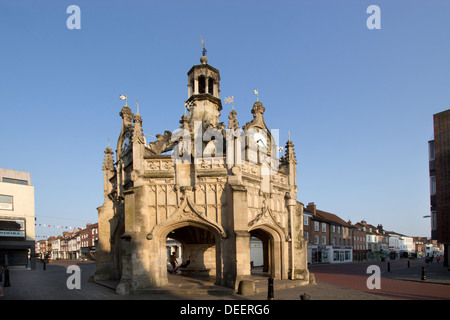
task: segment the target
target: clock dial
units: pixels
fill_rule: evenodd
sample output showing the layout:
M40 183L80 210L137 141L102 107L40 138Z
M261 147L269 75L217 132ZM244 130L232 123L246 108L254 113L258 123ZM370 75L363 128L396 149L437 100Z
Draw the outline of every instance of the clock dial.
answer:
M253 135L253 138L255 143L258 147L260 150L267 151L269 147L269 138L265 130L261 130L257 129Z

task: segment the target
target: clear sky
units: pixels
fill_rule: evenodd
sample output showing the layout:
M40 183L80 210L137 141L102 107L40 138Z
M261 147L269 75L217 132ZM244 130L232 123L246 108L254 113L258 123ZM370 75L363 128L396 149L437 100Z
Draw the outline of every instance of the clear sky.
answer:
M241 126L253 118L250 112L255 99L253 88L259 89L259 97L266 108L265 121L270 128L280 130L280 143L284 146L290 130L298 162L298 200L304 203L315 202L318 209L334 213L354 223L363 219L373 225L382 224L388 230L415 236L430 236L430 221L421 217L430 213L427 141L433 138L433 114L450 109L450 1L383 1L379 0L331 1L193 1L80 1L10 1L0 0L0 136L0 167L30 172L35 191L35 212L38 222L53 227L36 227L36 235L59 235L63 230L52 226L80 226L97 221L97 207L103 203L102 161L109 138L115 151L121 124L119 113L123 105L118 95L127 93L129 106L136 112L135 100L139 101L145 135L153 135L177 129L187 95L187 72L201 57L201 35L205 42L209 64L221 71L221 99L232 96ZM366 22L370 15L365 10L374 3L381 9L381 29L368 30ZM66 11L71 4L81 8L81 29L67 29L66 21L70 16ZM230 105L225 103L220 120L226 123Z

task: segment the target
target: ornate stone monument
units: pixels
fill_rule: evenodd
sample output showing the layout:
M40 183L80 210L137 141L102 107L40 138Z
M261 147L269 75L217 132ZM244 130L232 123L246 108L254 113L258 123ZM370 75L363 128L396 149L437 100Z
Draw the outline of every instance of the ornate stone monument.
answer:
M266 126L264 116L265 108L260 101L255 102L251 111L254 118L240 129L234 107L229 113L227 126L219 120L222 103L220 97L220 71L207 64L207 56L202 56L200 65L193 66L188 73L188 97L178 130L155 136L156 140L147 144L143 133L141 116L125 105L121 110L122 126L117 145L115 163L111 147L106 148L103 166L104 180L104 204L98 208L99 238L97 249L97 263L96 280L116 279L121 281L116 289L118 293L129 293L145 288L166 285L168 281L166 239L170 237L182 243L183 261L190 258L191 262L188 268L205 272L215 278L216 284L237 289L240 281L251 280L250 241L251 236L261 239L263 246L264 271L274 278L309 282L309 273L307 267L307 245L303 235L303 206L297 202L296 169L297 164L292 141L288 141L285 147L285 155L278 159L277 134Z

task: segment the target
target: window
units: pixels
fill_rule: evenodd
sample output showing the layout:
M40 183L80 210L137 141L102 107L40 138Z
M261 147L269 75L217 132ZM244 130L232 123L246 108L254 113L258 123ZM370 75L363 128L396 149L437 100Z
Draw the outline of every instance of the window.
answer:
M2 182L13 183L15 184L28 185L28 181L19 179L15 179L3 177L2 180Z
M318 244L319 244L319 236L315 235L314 240L316 241L313 243Z
M326 237L324 236L322 236L322 244L325 245L326 245Z
M326 225L323 221L322 224L322 232L326 232Z
M309 232L305 231L304 232L304 236L309 242Z
M13 197L8 195L0 195L0 210L13 210Z
M333 225L332 228L332 232L335 233L336 231L335 225Z
M434 160L435 158L435 151L434 140L430 141L429 142L429 160Z
M430 195L435 195L436 193L436 177L434 176L430 176Z
M314 222L314 227L315 231L319 231L319 222L317 221Z
M309 225L308 220L309 220L307 216L305 216L304 219L304 225L307 226Z

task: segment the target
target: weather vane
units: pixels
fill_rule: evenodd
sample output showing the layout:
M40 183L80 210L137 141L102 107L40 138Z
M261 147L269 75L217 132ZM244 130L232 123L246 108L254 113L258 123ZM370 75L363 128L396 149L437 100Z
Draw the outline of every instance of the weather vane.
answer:
M234 96L230 96L232 97L229 97L225 99L225 103L231 103L232 105L232 110L234 110Z
M255 89L253 91L255 94L257 98L256 102L257 101L259 101L259 91Z
M127 95L121 95L118 97L122 100L125 100L126 102L125 101L125 106L127 106L127 99Z
M205 48L204 41L202 37L200 36L201 37L202 47L203 47L202 54L204 56L206 56L207 50Z

